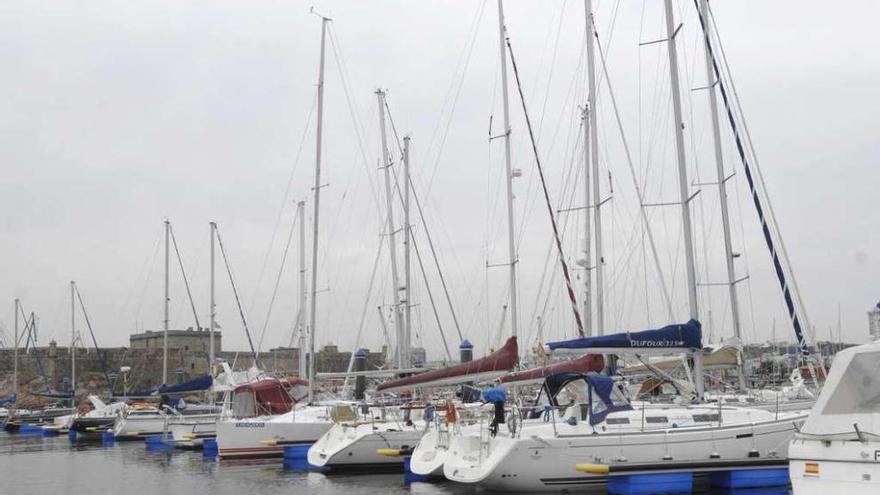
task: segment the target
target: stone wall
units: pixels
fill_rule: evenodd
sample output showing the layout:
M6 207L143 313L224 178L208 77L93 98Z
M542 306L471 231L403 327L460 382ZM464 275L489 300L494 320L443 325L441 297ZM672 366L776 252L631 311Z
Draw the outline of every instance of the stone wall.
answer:
M152 390L162 383L162 369L163 353L161 348L103 348L100 355L93 348L76 348L77 394L97 392L105 393L109 388L103 372L102 355L108 371L118 374L114 391L122 393L124 377L119 372L121 367L127 366L131 369L127 376L127 390L132 391ZM19 348L19 381L23 391L40 392L46 390L39 368L37 356L42 364L50 387L56 390L68 390L71 367L69 348L51 345L26 352ZM168 382L175 383L204 375L208 370L208 352L200 350L173 349L168 352ZM299 350L295 348L279 348L260 353L258 357L261 368L278 376L295 376L299 371ZM317 352L316 368L318 372L346 372L351 353L338 351L333 347ZM0 353L0 397L12 391L13 359L14 353L13 349L2 349ZM224 359L236 369L250 368L253 358L249 351L226 351L217 353L217 357ZM376 369L385 363L384 353L370 353L368 359L368 369Z

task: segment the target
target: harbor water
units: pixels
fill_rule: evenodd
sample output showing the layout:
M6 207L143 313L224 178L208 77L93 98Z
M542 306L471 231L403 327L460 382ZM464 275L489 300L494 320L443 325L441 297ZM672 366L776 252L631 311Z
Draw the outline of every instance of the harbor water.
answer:
M143 442L118 442L106 445L100 443L72 444L65 435L49 437L0 433L0 495L40 495L50 493L101 495L116 495L123 493L174 495L203 493L214 495L331 494L343 493L347 495L444 494L452 495L478 493L474 488L449 482L438 482L406 484L402 473L382 474L358 474L326 475L321 473L284 470L279 459L240 461L223 461L203 457L202 452L177 450L149 451ZM723 493L775 495L785 495L790 492L787 488L702 493Z

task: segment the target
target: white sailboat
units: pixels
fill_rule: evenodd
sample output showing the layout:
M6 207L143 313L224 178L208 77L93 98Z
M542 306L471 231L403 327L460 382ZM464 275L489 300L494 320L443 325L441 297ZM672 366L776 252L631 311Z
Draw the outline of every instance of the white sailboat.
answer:
M341 409L330 405L318 404L316 394L316 372L315 347L317 279L321 177L324 86L325 46L329 18L319 15L322 21L319 69L317 88L317 117L315 173L312 247L311 296L309 316L308 392L307 403L294 405L283 411L259 411L242 416L234 411L227 417L221 418L217 424L217 441L220 458L252 456L280 456L284 445L316 442L331 426L335 413L345 416L343 404Z
M794 495L845 493L850 495L873 494L880 492L880 404L880 341L842 350L837 354L824 387L808 418L789 446L789 471Z

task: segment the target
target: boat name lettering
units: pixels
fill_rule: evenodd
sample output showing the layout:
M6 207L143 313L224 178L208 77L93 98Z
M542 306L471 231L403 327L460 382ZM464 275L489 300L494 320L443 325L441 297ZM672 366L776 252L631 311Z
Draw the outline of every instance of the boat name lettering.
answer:
M264 428L266 423L262 422L237 422L236 424L235 422L235 427L239 428L243 427L244 428Z
M630 342L632 347L684 347L684 341L662 341L640 340L634 340Z

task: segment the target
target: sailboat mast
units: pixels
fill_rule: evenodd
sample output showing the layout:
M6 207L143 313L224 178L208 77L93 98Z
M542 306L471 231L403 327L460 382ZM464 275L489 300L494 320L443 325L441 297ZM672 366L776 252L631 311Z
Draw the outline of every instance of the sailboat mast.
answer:
M70 347L71 367L71 392L72 390L71 400L75 407L76 399L76 355L75 350L76 340L75 317L75 281L71 281L70 284L71 312L71 343Z
M215 240L216 222L210 222L210 299L209 330L210 334L209 343L209 372L214 377L215 357L215 342L214 335L216 324L215 283Z
M404 136L404 154L403 158L404 168L404 256L405 282L405 304L404 308L405 314L405 357L404 362L407 368L413 366L411 355L412 346L411 341L412 337L411 314L412 305L411 300L411 249L410 208L410 136Z
M297 205L299 228L299 250L300 259L299 282L300 296L298 316L297 320L298 332L298 350L299 354L298 365L299 377L306 377L306 372L305 335L304 331L305 315L307 299L306 274L306 256L305 217L305 201L299 201Z
M736 286L736 276L734 262L734 254L732 249L728 199L726 185L727 179L724 164L721 143L717 96L714 83L715 77L709 47L704 44L706 74L709 99L715 162L716 167L725 254L727 278L734 335L737 339L742 340L741 324L737 291ZM745 376L744 363L741 359L739 372L740 388L745 388ZM708 0L700 0L699 7L703 18L707 18L708 10ZM710 27L707 23L705 37L710 37Z
M169 254L170 256L169 245L170 223L167 219L164 221L165 229L165 253L164 276L164 309L163 332L163 356L162 383L167 384L168 341L169 319L169 304L170 300L169 291Z
M585 0L586 29L588 78L588 119L589 137L587 141L593 144L589 147L591 171L593 177L592 184L592 213L594 218L595 232L594 236L595 248L595 266L596 284L595 288L596 300L596 327L598 335L604 335L605 331L604 312L604 286L603 265L604 261L602 236L601 206L599 172L597 116L596 105L597 94L594 46L596 37L592 6L592 0ZM585 313L585 318L589 321L591 317L590 313ZM585 176L590 173L585 168ZM589 187L589 178L586 183Z
M686 163L680 90L677 54L675 40L676 30L674 24L672 4L672 0L665 0L665 16L671 87L673 105L676 149L678 168L679 187L685 255L688 295L689 314L691 319L699 320L695 266L695 256L691 221L689 188ZM695 384L699 398L703 397L702 355L700 350L694 353L695 371Z
M20 300L16 298L14 301L14 359L13 382L14 392L17 403L18 397L19 386L18 377L18 354L19 332L19 310Z
M318 255L320 196L321 185L320 178L321 166L324 89L325 47L327 25L330 19L322 16L319 72L317 88L317 115L315 175L314 196L312 261L311 300L309 334L309 393L308 398L310 403L314 403L314 397L316 374L315 342L317 276Z
M584 168L584 249L584 292L583 307L585 336L592 336L593 329L591 280L592 276L591 259L591 243L592 239L591 230L591 195L590 151L589 122L590 106L588 102L583 109L582 113L584 148L584 154L583 158Z
M504 129L503 137L505 149L505 162L508 226L508 252L509 274L511 336L516 337L518 333L517 285L516 268L515 233L515 227L513 201L513 174L511 160L509 102L507 72L506 31L503 8L503 0L498 0L499 37L500 55L500 68L502 84L503 119Z
M395 332L397 348L396 355L396 365L399 369L408 368L410 364L405 361L408 354L405 339L405 331L399 295L400 286L397 259L396 238L393 208L393 193L391 177L391 160L387 144L385 116L385 92L379 88L376 92L378 98L381 142L383 161L382 167L384 172L384 179L386 191L386 225L392 277L395 324Z

